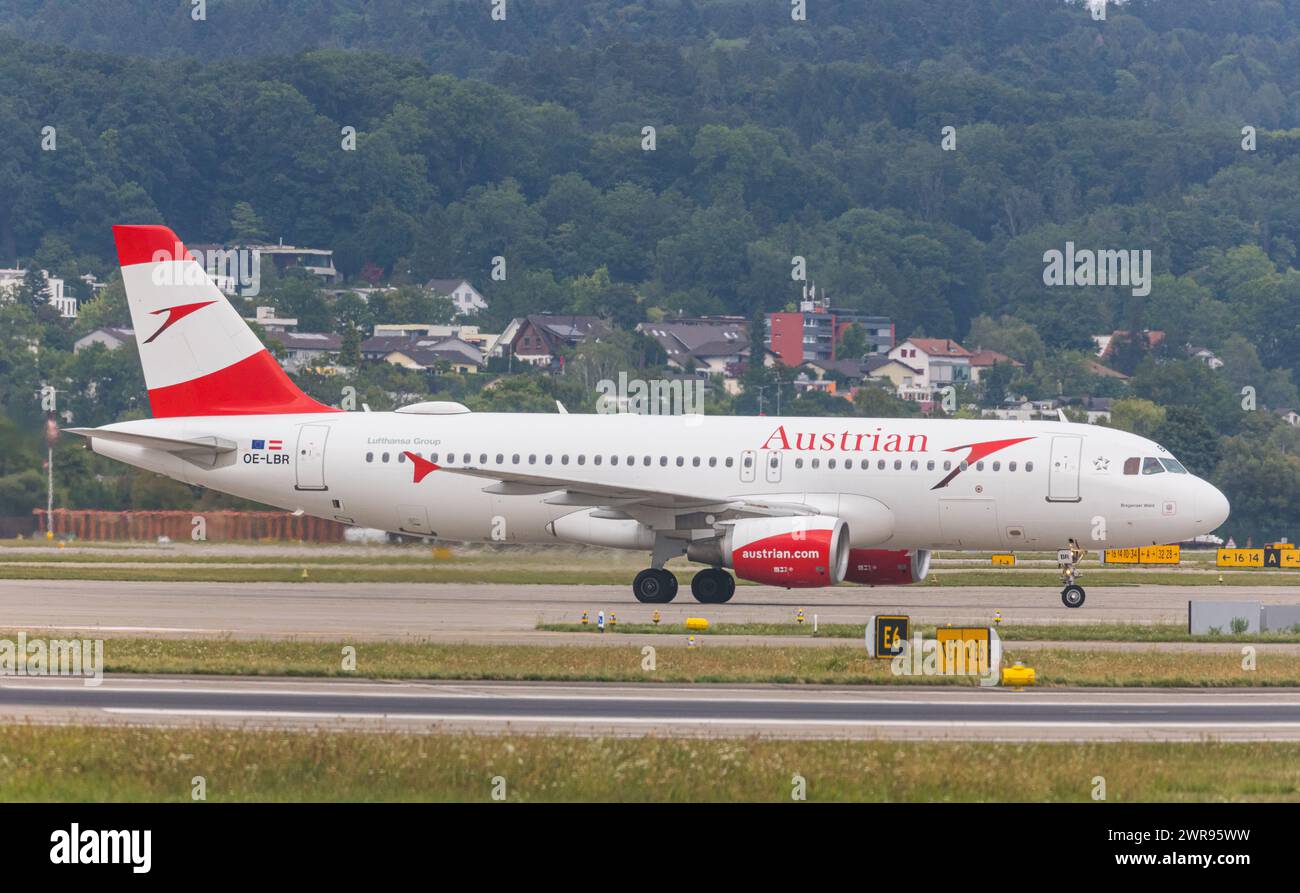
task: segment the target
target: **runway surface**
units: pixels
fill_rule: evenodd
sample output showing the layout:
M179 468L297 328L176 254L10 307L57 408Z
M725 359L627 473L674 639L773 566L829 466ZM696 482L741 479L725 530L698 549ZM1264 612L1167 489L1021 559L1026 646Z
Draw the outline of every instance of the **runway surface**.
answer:
M411 731L558 732L625 735L748 735L783 737L1032 740L1300 740L1300 690L1233 692L1076 690L1068 692L905 688L816 688L787 686L635 685L329 681L170 677L108 677L96 688L71 679L7 679L0 686L0 721L120 723L158 725L196 724Z
M0 629L68 629L111 635L282 637L359 640L410 639L495 642L555 640L555 635L536 632L538 622L577 622L583 612L614 611L622 623L648 623L656 607L635 602L626 586L371 583L367 584L291 583L164 583L96 581L4 580L0 582ZM791 622L802 607L809 623L864 623L874 613L907 613L918 623L989 623L996 609L1006 623L1186 622L1188 599L1254 600L1282 604L1300 602L1300 590L1294 587L1172 586L1092 587L1083 609L1065 609L1055 590L1021 587L876 587L789 591L770 587L742 586L730 605L701 606L683 592L674 603L658 607L663 623L681 623L686 617L703 616L714 622ZM610 638L576 633L567 639L595 645Z

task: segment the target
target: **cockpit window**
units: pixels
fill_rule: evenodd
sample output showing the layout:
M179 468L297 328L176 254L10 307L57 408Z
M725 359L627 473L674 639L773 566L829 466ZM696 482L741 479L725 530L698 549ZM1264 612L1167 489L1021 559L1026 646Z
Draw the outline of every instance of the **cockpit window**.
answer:
M1173 458L1162 458L1161 461L1165 468L1172 473L1187 474L1187 470L1183 465Z
M1135 475L1139 473L1141 462L1141 457L1132 457L1125 460L1123 471L1124 475Z
M1148 475L1162 473L1164 469L1159 459L1152 457L1147 457L1143 460L1142 469L1142 475Z

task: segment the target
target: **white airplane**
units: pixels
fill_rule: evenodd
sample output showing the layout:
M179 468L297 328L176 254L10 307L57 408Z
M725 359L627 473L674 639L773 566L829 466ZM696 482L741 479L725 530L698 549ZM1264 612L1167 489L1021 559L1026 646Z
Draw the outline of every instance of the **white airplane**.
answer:
M409 535L484 542L591 544L650 552L650 567L636 575L632 593L643 603L666 603L677 595L677 580L663 565L679 555L708 566L692 579L692 593L701 603L726 603L735 592L735 577L786 588L830 586L840 583L899 584L925 580L932 550L1058 550L1073 538L1101 549L1181 542L1217 529L1230 513L1226 497L1151 440L1109 428L1063 422L837 418L475 413L456 403L427 401L390 412L344 412L317 402L297 388L171 231L162 226L116 226L116 244L154 418L70 431L85 436L94 452L186 482L306 514ZM1061 596L1069 608L1084 603L1083 588L1070 584Z

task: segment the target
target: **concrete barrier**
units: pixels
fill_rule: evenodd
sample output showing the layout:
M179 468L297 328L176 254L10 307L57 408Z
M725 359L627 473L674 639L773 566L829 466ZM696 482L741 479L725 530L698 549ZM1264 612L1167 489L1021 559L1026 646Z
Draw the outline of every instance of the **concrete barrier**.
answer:
M1193 635L1230 634L1234 632L1232 624L1235 619L1244 619L1248 626L1241 632L1256 633L1262 632L1263 606L1261 602L1241 601L1189 601L1189 633Z

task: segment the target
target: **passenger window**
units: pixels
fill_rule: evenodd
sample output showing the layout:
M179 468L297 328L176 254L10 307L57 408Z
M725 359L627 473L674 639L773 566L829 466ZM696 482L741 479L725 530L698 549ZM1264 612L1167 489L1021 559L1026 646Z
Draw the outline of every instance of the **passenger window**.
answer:
M894 470L901 470L902 466L902 459L895 459L893 466Z
M711 468L716 467L717 462L717 458L710 456L708 462L708 466Z
M365 460L367 463L372 463L374 458L373 452L367 452Z
M602 456L598 454L593 456L593 464L598 466L602 464Z
M432 453L430 456L430 461L436 463L437 463L438 459L438 453Z
M919 464L918 460L913 459L910 463L910 470L915 471L919 470Z
M512 459L512 464L516 465L520 463L520 458L521 458L519 454L513 454Z
M472 463L472 455L466 452L463 456L463 464L468 465Z
M661 456L659 462L660 466L663 467L668 464L668 458L665 456Z
M992 469L995 473L1001 469L1001 463L998 461L994 461L992 464Z
M697 457L693 457L692 462L693 467L700 467L700 457L696 456Z
M383 463L389 462L390 454L386 452L383 453L381 458Z
M878 470L884 470L886 467L886 463L884 459L879 459L877 465Z
M536 454L530 454L528 458L528 464L532 465L536 463L537 458Z
M749 469L752 465L752 457L746 456L743 461L744 467Z
M725 457L725 467L729 468L733 467L734 461L732 457Z
M935 471L935 461L930 459L927 463L927 471Z
M1008 462L1008 471L1012 472L1016 471L1017 467L1017 463L1014 461Z
M544 461L545 464L548 465L552 464L553 460L553 456L549 454L545 456Z
M560 461L562 465L567 465L569 461L569 457L567 454L563 454Z
M1033 472L1033 461L1029 461L1025 463L1025 468L1026 472Z
M830 469L834 469L836 466L836 460L832 458L828 460L827 467Z
M405 452L397 454L397 462L400 464L404 464L406 460Z
M1126 459L1123 468L1123 473L1126 475L1134 475L1138 474L1141 462L1140 457L1133 457Z
M581 454L577 458L577 465L585 465L585 455Z
M497 454L495 460L497 464L504 464L504 454Z
M947 471L951 470L951 460L946 460L943 464L943 471Z
M1163 473L1164 470L1158 459L1151 457L1143 458L1142 471L1142 475L1149 475Z
M643 466L650 466L652 461L652 457L646 455L643 460Z
M811 468L816 469L820 468L820 460L816 458L811 460Z
M678 456L676 459L676 466L680 467L684 466L684 457Z
M984 462L979 460L976 464L976 471L984 471Z

